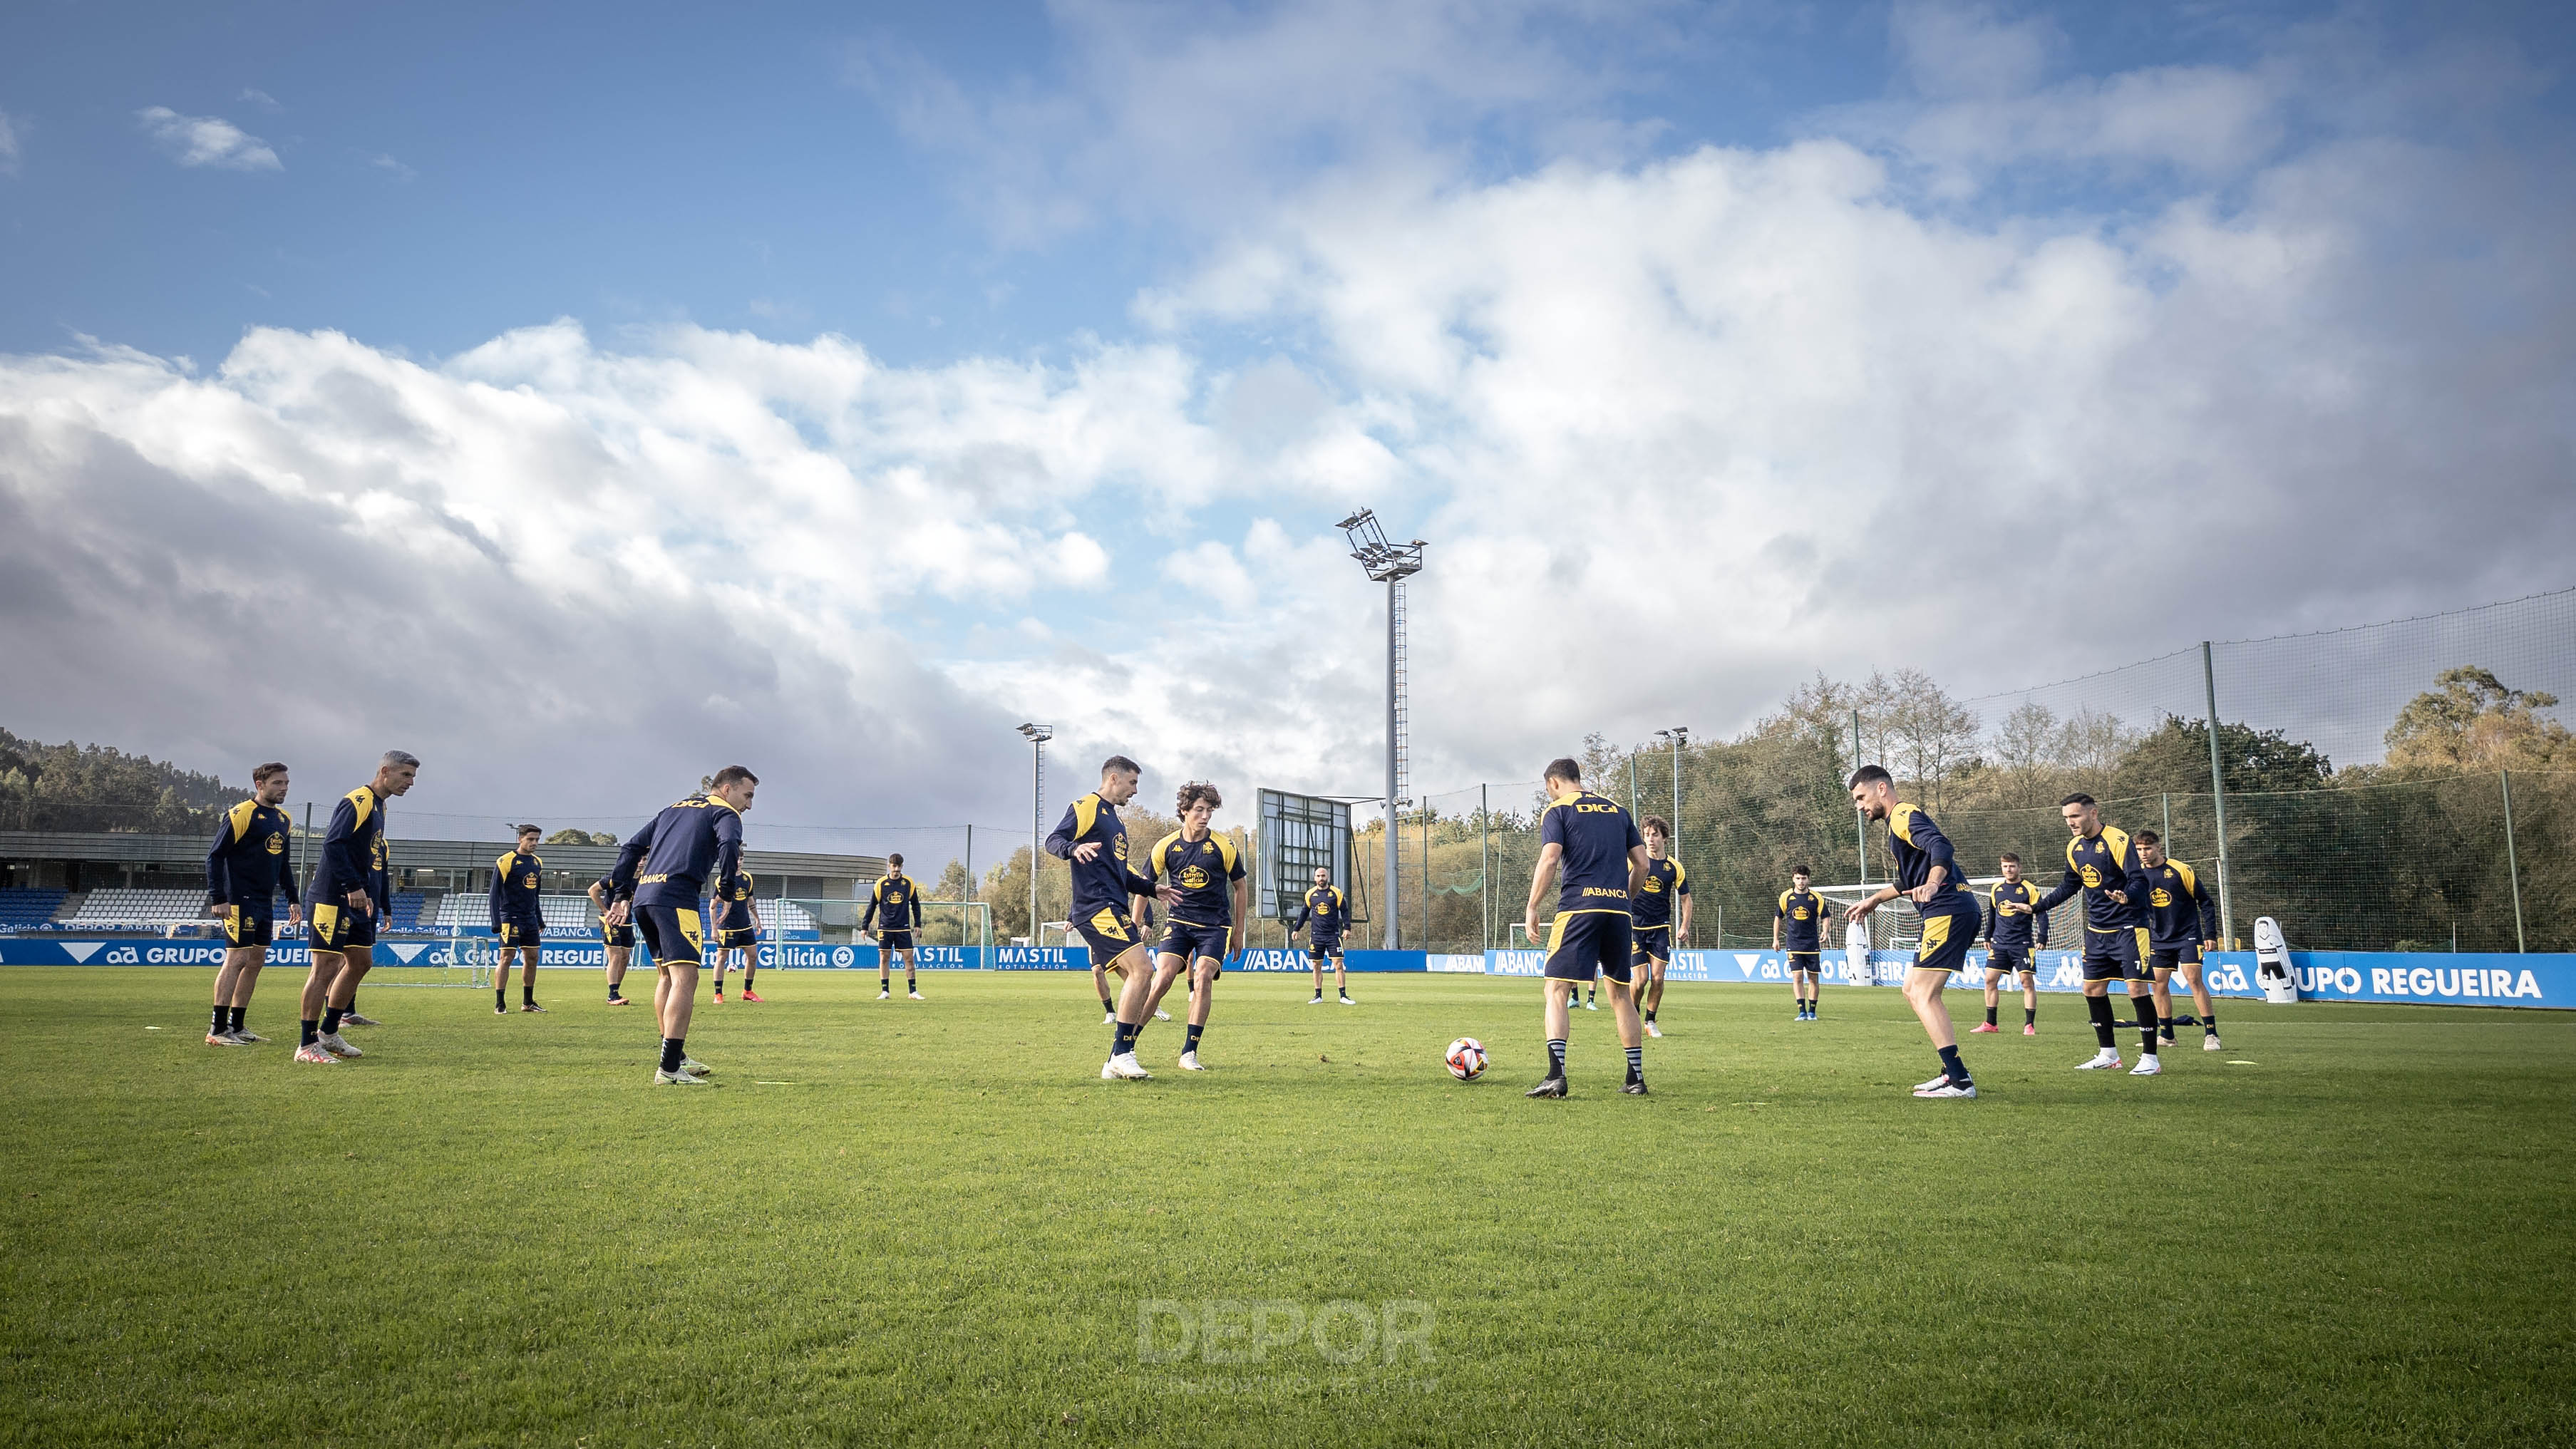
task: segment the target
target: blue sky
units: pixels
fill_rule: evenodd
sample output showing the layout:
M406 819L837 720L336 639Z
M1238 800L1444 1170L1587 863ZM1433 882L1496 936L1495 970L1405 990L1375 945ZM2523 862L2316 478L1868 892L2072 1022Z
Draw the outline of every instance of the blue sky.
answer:
M0 502L25 522L0 610L84 683L10 700L13 729L120 741L223 770L278 751L174 680L173 659L236 643L292 654L317 616L407 641L287 744L322 757L404 728L479 749L474 720L438 725L391 699L501 669L533 703L510 755L556 810L624 807L566 765L600 753L668 774L708 751L793 761L816 817L1010 818L1016 719L1055 715L1077 751L1123 746L1166 773L1343 789L1366 783L1376 605L1323 526L1358 502L1438 541L1419 599L1425 783L1516 777L1586 730L1638 737L1679 710L1731 732L1806 673L1924 664L1965 694L2081 672L2192 641L2422 612L2566 583L2571 179L2565 8L2537 6L1329 4L619 8L15 5L0 28ZM2034 520L2016 547L2030 577L2094 566L2167 581L2157 619L2131 629L2043 628L2027 661L1962 647L1987 620L2045 612L2011 569L1964 558L1937 605L1874 614L1885 540L1919 538L1935 513ZM590 644L641 630L718 661L634 712L601 709L625 675ZM1657 610L1691 623L1648 674L1624 667ZM2159 548L2125 513L2170 498L2191 541ZM310 562L334 546L366 561L367 591ZM856 747L896 778L862 787L833 765ZM222 569L205 564L208 530L241 539ZM1573 661L1525 689L1530 651Z

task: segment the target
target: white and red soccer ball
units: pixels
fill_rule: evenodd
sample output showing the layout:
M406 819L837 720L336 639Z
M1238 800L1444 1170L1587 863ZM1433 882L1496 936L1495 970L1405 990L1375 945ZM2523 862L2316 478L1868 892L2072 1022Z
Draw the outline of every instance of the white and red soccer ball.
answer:
M1445 1060L1449 1072L1459 1081L1473 1081L1482 1075L1488 1064L1487 1054L1480 1042L1471 1037L1463 1037L1451 1042Z

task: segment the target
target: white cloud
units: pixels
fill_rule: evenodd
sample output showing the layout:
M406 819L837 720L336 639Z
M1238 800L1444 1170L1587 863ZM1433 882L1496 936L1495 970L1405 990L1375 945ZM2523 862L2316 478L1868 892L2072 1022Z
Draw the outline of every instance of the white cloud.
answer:
M13 175L17 173L22 153L22 148L16 124L6 112L0 112L0 174Z
M257 87L246 87L239 94L237 99L252 104L272 113L282 112L283 106L272 96Z
M265 142L221 118L184 116L166 107L154 106L135 113L144 130L182 166L250 171L283 169L279 157Z
M409 182L416 179L417 173L414 169L388 154L378 154L368 159L368 163L371 167L388 172L401 182Z

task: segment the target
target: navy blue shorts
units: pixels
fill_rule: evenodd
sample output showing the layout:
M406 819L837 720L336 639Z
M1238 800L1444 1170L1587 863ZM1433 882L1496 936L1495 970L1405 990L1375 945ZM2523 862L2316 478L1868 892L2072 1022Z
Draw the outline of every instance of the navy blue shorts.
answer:
M1648 961L1667 962L1670 956L1670 924L1646 926L1631 923L1631 956L1632 964Z
M2150 970L2173 970L2180 966L2200 965L2201 957L2197 942L2187 942L2170 949L2159 948L2153 949L2149 952L2148 965Z
M1981 921L1980 913L1972 904L1956 912L1928 914L1921 918L1923 933L1910 969L1956 971L1965 964L1967 953L1974 941Z
M498 945L503 949L538 946L542 932L541 923L532 921L505 921L497 924L494 929Z
M2121 927L2108 930L2099 930L2086 926L2081 978L2087 983L2112 980L2151 981L2152 977L2144 963L2147 947L2147 932L2145 927Z
M1072 927L1089 949L1092 964L1106 968L1126 952L1142 944L1142 937L1128 911L1120 906L1101 907L1088 917L1071 921Z
M1598 974L1625 985L1631 980L1632 926L1630 914L1623 910L1560 911L1554 918L1544 973L1549 978L1589 982Z
M307 901L306 914L311 924L310 949L331 952L343 952L352 948L372 946L376 938L376 923L373 911L353 910L344 903L319 903Z
M2030 951L2001 947L1989 947L1988 971L1998 973L2030 973L2036 969Z
M231 906L224 921L226 943L230 948L267 947L273 943L274 933L273 909L244 904Z
M1186 962L1204 958L1222 961L1227 957L1232 927L1174 920L1168 922L1156 948L1158 953L1178 956Z
M1308 953L1312 959L1319 962L1329 958L1338 958L1343 954L1340 939L1336 934L1310 938Z
M745 926L719 929L714 944L718 949L750 948L757 945L758 928Z
M635 930L631 918L628 924L610 927L602 920L601 927L605 944L612 947L631 949L635 943Z
M701 964L704 950L704 937L701 914L693 907L654 904L631 906L632 917L640 924L645 949L655 962L662 965Z
M877 932L877 943L882 951L914 950L914 933L910 928L898 930L885 930Z
M1821 953L1814 951L1793 951L1785 952L1787 970L1792 973L1804 973L1821 976Z

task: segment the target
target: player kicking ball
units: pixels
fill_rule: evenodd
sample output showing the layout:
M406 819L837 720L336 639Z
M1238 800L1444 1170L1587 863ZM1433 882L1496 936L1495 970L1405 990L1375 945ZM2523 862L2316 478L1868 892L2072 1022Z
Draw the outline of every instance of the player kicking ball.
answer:
M2001 880L1988 891L1983 907L1983 934L1990 948L1984 987L1985 1021L1971 1030L1971 1034L1999 1032L1997 1021L2001 990L2018 975L2025 1013L2022 1035L2035 1036L2036 990L2035 951L2046 945L2048 921L2033 908L2040 895L2036 887L2023 878L2019 855L2008 852L1999 857Z
M891 962L896 955L902 956L908 996L914 1000L925 1000L917 987L917 957L914 934L921 924L922 911L918 887L902 870L903 858L899 853L888 856L889 872L875 883L860 929L876 943L880 951L880 1000L890 1000Z
M243 1046L267 1040L246 1028L246 1011L274 937L274 899L281 891L289 897L289 925L301 923L301 909L295 902L288 846L292 823L281 807L291 785L286 764L271 762L254 768L252 797L229 809L221 819L207 858L208 912L223 919L227 947L214 987L208 1046Z
M535 852L542 833L537 825L517 826L514 850L496 859L488 897L490 921L497 943L495 979L495 1014L508 1014L506 995L513 952L522 959L523 1013L543 1012L534 995L543 925L540 898L543 861Z
M1561 1099L1569 1095L1565 1066L1573 998L1579 983L1607 975L1615 1024L1628 1063L1622 1094L1647 1095L1642 1069L1642 1024L1630 991L1632 907L1650 865L1646 843L1626 809L1582 787L1580 767L1570 758L1558 758L1545 767L1544 784L1551 801L1541 813L1541 848L1525 910L1524 927L1532 939L1548 941L1542 989L1549 1072L1526 1096ZM1539 914L1552 877L1558 881L1558 905L1545 937L1540 936Z
M416 779L420 762L406 751L386 751L370 783L351 791L335 805L306 894L310 966L301 1004L300 1042L294 1061L323 1065L364 1055L342 1037L339 1030L353 1008L356 990L372 963L372 950L379 924L390 911L390 866L385 834L385 801L406 793Z
M1148 954L1129 902L1134 898L1156 896L1155 887L1131 870L1129 841L1117 810L1136 794L1142 768L1126 757L1113 755L1103 763L1098 789L1073 801L1058 828L1043 843L1048 853L1070 862L1072 881L1071 927L1084 941L1094 962L1108 961L1123 978L1123 986L1112 1014L1112 1050L1100 1073L1103 1079L1144 1080L1152 1075L1137 1061L1133 1039L1147 1015L1152 973ZM1177 902L1179 891L1166 886L1161 897L1167 905Z
M1248 913L1249 882L1246 869L1232 839L1212 832L1212 816L1222 803L1218 789L1202 782L1183 785L1176 800L1182 828L1159 841L1147 854L1144 878L1180 893L1156 948L1155 975L1147 1005L1154 1008L1186 970L1190 979L1185 1046L1178 1065L1185 1071L1206 1070L1196 1054L1212 1007L1212 991L1237 932Z
M1822 967L1822 926L1830 907L1821 896L1809 889L1811 874L1806 866L1793 867L1791 888L1775 900L1773 949L1783 951L1792 985L1797 1021L1818 1021Z
M713 1002L720 1005L724 1003L723 983L728 957L743 976L739 1001L760 1005L763 1001L754 990L757 945L763 926L754 895L754 877L745 871L732 884L719 884L714 895L716 922L712 971L714 983Z
M1979 929L1980 913L1972 897L1957 886L1958 873L1950 843L1921 807L1897 800L1890 773L1878 765L1863 765L1848 780L1852 801L1870 821L1887 821L1898 880L1846 910L1845 920L1860 922L1881 905L1903 896L1914 903L1923 931L1903 990L1938 1054L1943 1073L1913 1089L1917 1098L1976 1098L1976 1087L1961 1057L1942 993L1949 974L1960 966Z
M1674 947L1687 943L1693 913L1688 877L1678 862L1668 857L1671 823L1658 816L1648 816L1641 825L1650 863L1632 907L1632 968L1646 1036L1661 1039L1657 1017L1670 957Z
M1323 975L1328 959L1334 973L1336 992L1342 1005L1356 1005L1347 992L1342 937L1349 922L1349 906L1343 893L1331 884L1330 871L1320 865L1312 872L1312 883L1291 926L1290 934L1302 929L1308 934L1308 954L1314 978L1314 994L1308 1005L1323 1004Z
M705 944L700 908L710 876L721 888L739 880L742 845L741 815L751 807L759 780L746 767L735 765L718 770L705 791L669 805L622 844L612 876L615 896L608 924L616 927L639 915L643 943L663 978L657 983L656 1004L662 1045L653 1081L658 1085L701 1085L710 1068L687 1055L684 1042L693 1016L694 994Z

